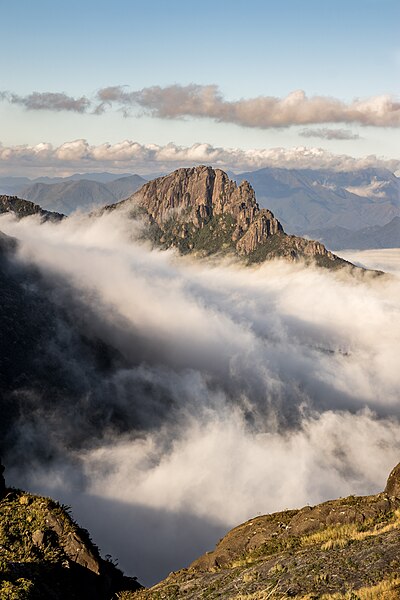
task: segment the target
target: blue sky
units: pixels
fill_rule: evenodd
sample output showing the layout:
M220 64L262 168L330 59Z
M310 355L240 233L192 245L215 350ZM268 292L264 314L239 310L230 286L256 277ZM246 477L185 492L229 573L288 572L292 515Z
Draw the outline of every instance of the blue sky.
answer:
M260 128L239 115L231 119L232 102L262 97L282 99L295 90L303 90L308 98L319 96L333 98L347 106L356 100L385 95L398 102L400 94L400 3L396 0L339 0L223 1L168 0L126 1L26 0L0 1L2 48L0 63L2 101L0 105L0 141L4 148L49 143L56 147L75 139L86 139L89 145L116 144L126 139L148 146L172 144L188 147L198 143L208 144L215 148L265 149L303 146L322 148L329 152L361 157L371 154L397 160L400 118L397 108L392 108L389 121L371 123L354 120L327 122L322 119L300 123L293 116L279 128L264 122ZM154 99L134 102L125 118L120 100L113 102L99 115L92 115L97 91L112 86L123 86L123 92L135 92L155 86L164 89L177 84L184 90L191 84L201 86L216 85L217 102L209 116L188 109L184 114L171 114L171 106L154 109ZM25 99L32 93L62 93L69 97L90 99L90 109L82 112L27 107ZM330 131L341 130L340 139Z

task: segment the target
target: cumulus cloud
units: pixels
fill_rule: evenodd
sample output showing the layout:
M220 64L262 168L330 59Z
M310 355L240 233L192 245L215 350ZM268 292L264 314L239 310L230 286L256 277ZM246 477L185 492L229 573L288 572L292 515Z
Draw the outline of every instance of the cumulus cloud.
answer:
M23 96L10 92L0 92L0 100L7 101L12 104L20 105L29 110L65 111L81 113L86 113L91 105L91 101L84 96L79 98L75 98L63 93L43 92L45 93L34 92L28 95Z
M302 137L311 138L319 138L329 140L351 140L360 139L360 136L347 129L338 129L320 128L316 129L308 128L304 128L299 133Z
M394 172L400 168L400 161L396 159L386 159L373 155L357 158L346 155L335 154L321 148L300 146L289 148L247 149L218 147L205 143L197 143L190 146L181 146L171 143L165 145L149 144L141 144L132 140L126 140L113 144L107 142L99 145L91 145L86 139L79 139L54 146L50 143L41 143L34 145L0 146L0 171L7 175L14 173L37 174L38 168L44 173L63 173L94 169L130 170L143 173L154 170L169 171L179 167L201 164L210 164L216 167L237 171L252 170L270 166L274 167L307 169L332 169L336 171L354 170L371 167L384 167Z
M123 112L124 116L137 115L140 110L153 117L164 119L178 119L187 117L212 119L218 122L233 123L240 126L264 129L323 123L356 123L364 126L389 127L400 127L400 103L388 94L362 99L357 98L348 103L332 97L316 96L308 97L304 90L296 90L283 97L265 96L236 100L226 100L217 85L206 85L190 84L185 86L176 84L164 87L154 86L132 91L125 86L111 86L100 89L92 99L85 96L76 99L63 93L35 92L26 96L20 96L11 92L0 92L0 98L32 110L66 110L81 113L90 111L95 114L100 115L110 108L114 107Z
M16 463L10 474L16 484L51 493L74 505L74 515L81 516L104 551L109 549L111 521L115 537L112 550L124 568L150 582L162 576L214 545L222 531L255 514L312 503L350 493L368 493L383 489L387 473L398 460L400 448L400 426L398 350L400 339L400 280L396 277L355 276L345 272L334 273L279 261L248 269L233 262L194 262L170 252L155 251L140 241L142 224L131 221L123 211L96 218L74 217L58 224L39 224L33 217L16 222L11 215L0 216L0 230L19 239L18 265L34 265L47 288L47 295L68 319L52 330L63 333L52 338L37 359L58 361L78 380L76 396L43 398L37 389L29 398L29 410L20 415L8 458L10 464L25 446L29 448L29 468L21 472ZM75 327L98 350L112 348L116 359L101 370L94 369L85 350L75 342ZM193 546L182 534L182 529L190 532ZM36 450L45 445L44 456Z

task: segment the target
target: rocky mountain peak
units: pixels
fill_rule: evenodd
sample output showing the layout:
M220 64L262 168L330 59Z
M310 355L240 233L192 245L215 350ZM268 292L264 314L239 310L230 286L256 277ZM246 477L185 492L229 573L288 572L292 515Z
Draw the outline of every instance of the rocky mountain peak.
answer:
M204 255L227 253L232 253L243 257L250 262L261 262L268 258L284 257L290 260L301 258L308 260L315 260L325 266L338 266L345 263L330 252L320 243L286 235L281 224L269 209L260 209L253 188L247 180L243 180L239 185L228 177L224 171L203 165L196 167L179 169L170 174L150 181L125 201L107 208L115 208L120 206L131 207L147 217L151 226L151 237L156 244L164 248L175 247L183 253L193 252Z
M229 214L237 220L238 224L237 239L240 235L240 232L246 230L260 210L256 200L254 190L247 181L243 181L239 186L227 176L224 171L205 166L190 168L181 168L166 176L158 178L146 184L129 199L138 202L159 226L162 226L172 218L176 217L199 228L203 227L214 216Z

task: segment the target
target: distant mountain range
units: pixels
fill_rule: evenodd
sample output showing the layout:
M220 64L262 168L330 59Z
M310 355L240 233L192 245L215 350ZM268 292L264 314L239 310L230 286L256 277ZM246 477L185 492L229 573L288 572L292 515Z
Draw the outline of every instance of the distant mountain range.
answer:
M33 181L26 178L0 178L0 193L11 195L15 195L38 204L46 210L69 214L78 209L85 211L121 200L129 196L147 181L136 174L123 176L107 173L90 173L88 174L78 174L63 178L40 178Z
M352 249L357 249L361 250L375 248L373 249L384 248L396 248L400 247L400 217L398 216L393 218L390 222L382 226L377 225L364 228L357 231L352 231L346 228L337 226L330 229L317 229L309 232L309 238L321 241L331 250Z
M366 169L348 172L335 172L331 170L300 170L276 168L265 168L257 171L241 173L235 176L236 181L248 180L254 188L260 205L271 209L288 232L319 239L331 249L342 248L346 235L346 247L352 248L357 247L390 247L384 245L385 231L368 232L366 228L386 225L400 215L400 179L386 169ZM396 247L400 247L400 231L397 220L392 222L390 243ZM355 246L356 240L361 236L363 246ZM358 233L352 238L353 231Z
M398 218L400 214L400 179L388 170L369 168L355 171L337 172L330 170L300 170L267 167L260 170L235 174L228 172L228 176L239 184L243 180L249 181L256 193L259 205L272 210L287 232L319 240L330 249L400 247L400 230ZM16 195L40 205L45 210L68 214L76 210L89 211L97 207L113 204L130 196L146 183L146 179L138 175L103 173L75 174L65 178L54 178L44 177L33 180L23 177L0 177L0 194Z

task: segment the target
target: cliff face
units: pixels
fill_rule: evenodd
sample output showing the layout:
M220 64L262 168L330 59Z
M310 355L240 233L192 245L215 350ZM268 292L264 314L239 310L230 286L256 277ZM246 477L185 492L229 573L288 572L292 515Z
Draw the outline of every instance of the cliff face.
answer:
M284 257L291 260L300 259L313 260L325 266L340 266L346 263L325 249L321 243L286 235L280 223L269 210L259 208L253 188L246 180L238 185L227 176L222 170L204 166L180 170L147 183L137 192L125 201L109 208L133 206L148 218L151 225L151 236L154 242L164 248L176 247L183 253L193 252L199 254L206 255L231 252L244 258L249 262L260 262L269 258Z

